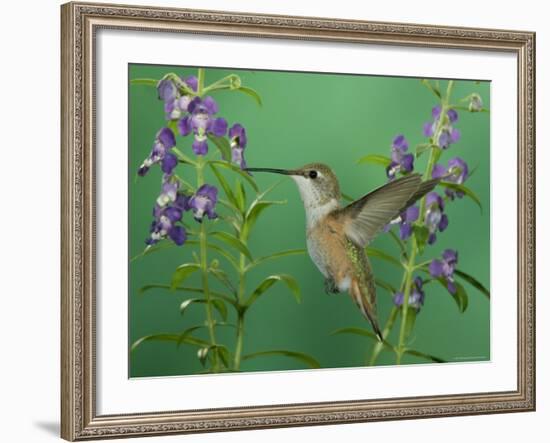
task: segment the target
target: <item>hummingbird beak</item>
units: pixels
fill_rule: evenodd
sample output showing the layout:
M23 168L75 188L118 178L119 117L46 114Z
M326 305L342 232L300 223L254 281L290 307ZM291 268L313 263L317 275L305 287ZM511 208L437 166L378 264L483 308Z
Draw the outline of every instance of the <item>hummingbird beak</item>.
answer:
M280 169L272 168L245 168L246 171L253 172L266 172L279 174L286 175L298 175L297 171L291 170Z

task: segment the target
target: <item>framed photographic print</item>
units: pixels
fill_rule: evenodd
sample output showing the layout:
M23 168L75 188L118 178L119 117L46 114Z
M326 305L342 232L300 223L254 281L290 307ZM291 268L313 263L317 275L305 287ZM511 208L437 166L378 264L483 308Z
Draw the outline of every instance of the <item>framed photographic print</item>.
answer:
M82 3L67 3L62 9L62 437L69 440L340 423L535 410L535 274L534 33L524 32Z

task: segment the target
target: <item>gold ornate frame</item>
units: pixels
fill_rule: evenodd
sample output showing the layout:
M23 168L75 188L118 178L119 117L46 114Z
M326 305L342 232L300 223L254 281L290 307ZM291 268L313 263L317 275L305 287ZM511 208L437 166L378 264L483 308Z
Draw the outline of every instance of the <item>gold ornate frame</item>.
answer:
M102 438L296 426L523 411L533 411L535 407L535 33L527 32L281 16L83 3L69 3L61 6L62 140L62 219L61 379L61 436L70 441ZM517 55L518 83L518 284L517 293L518 315L518 377L516 391L376 400L350 401L182 411L161 411L152 413L97 416L95 407L95 164L94 118L95 114L94 38L96 30L102 28L297 39L418 46L436 48L458 48L511 52Z

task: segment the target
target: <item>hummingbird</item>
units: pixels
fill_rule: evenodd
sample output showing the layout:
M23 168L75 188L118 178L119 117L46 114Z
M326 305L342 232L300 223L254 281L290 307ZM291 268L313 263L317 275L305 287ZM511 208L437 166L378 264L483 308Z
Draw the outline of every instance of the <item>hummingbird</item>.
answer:
M376 308L376 289L374 276L365 248L388 223L397 221L403 212L435 187L440 179L422 181L420 174L409 174L387 183L345 206L340 205L342 197L337 177L330 167L321 163L311 163L297 169L245 168L251 172L267 172L290 176L297 185L305 209L307 250L310 257L324 277L325 289L327 293L348 292L362 314L370 323L379 340L383 342L383 336L378 323Z

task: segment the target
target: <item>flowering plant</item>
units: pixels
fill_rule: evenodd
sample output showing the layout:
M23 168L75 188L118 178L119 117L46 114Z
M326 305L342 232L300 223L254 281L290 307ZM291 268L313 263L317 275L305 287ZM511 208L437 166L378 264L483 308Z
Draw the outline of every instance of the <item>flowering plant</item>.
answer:
M384 349L394 352L397 364L401 364L404 353L432 361L443 362L441 358L412 348L413 334L417 316L428 299L429 285L438 283L443 286L454 300L460 312L466 311L468 304L468 296L463 283L468 283L489 298L489 290L473 276L458 269L459 254L457 249L446 249L437 257L433 252L439 235L443 235L451 221L446 211L446 205L457 204L459 200L466 196L481 208L481 202L475 193L464 184L472 174L466 161L458 156L451 157L446 164L440 163L442 155L460 148L452 146L459 142L461 135L459 128L459 111L476 112L488 112L483 106L480 95L473 93L461 100L468 105L452 104L453 81L448 81L446 91L442 93L439 81L422 80L423 84L433 93L437 101L431 112L431 119L424 124L422 132L428 141L417 145L414 153L409 152L409 143L403 134L396 135L391 145L390 157L372 154L362 157L358 163L363 164L367 163L380 165L385 168L388 180L394 180L399 174L405 175L414 171L418 158L427 153L429 157L422 179L441 178L438 188L421 199L419 205L411 206L388 225L385 230L395 242L398 256L373 247L367 247L367 254L397 266L402 272L401 284L397 287L388 282L377 279L376 284L391 294L393 305L382 333L384 340L380 342L370 330L361 328L341 328L334 333L359 335L377 341L366 359L367 364L374 365L380 353ZM400 323L397 343L390 343L389 337L399 317ZM419 260L422 256L430 254L432 258ZM398 234L394 232L393 226L398 226Z
M251 175L246 170L245 152L249 141L245 127L242 123L228 121L211 94L223 90L240 92L252 97L261 107L261 99L256 91L242 85L239 76L232 74L205 86L205 69L198 69L198 75L182 78L174 73L168 73L161 79L134 79L131 83L156 87L158 97L164 104L166 123L155 135L151 151L136 170L139 177L146 177L152 168L158 166L162 172L160 192L153 206L151 226L144 251L133 259L137 259L170 246L193 248L194 261L181 263L174 272L169 284L148 285L140 289L141 293L153 289L165 289L183 294L180 310L182 315L195 305L204 305L204 323L187 325L183 331L158 333L141 337L131 345L132 352L146 342L165 341L195 347L205 372L218 372L239 371L242 361L260 356L281 355L295 359L309 367L319 367L319 363L311 356L294 350L266 350L244 354L244 333L248 312L267 290L279 282L285 285L299 302L301 297L299 285L292 276L285 274L266 275L251 291L248 287L248 272L268 261L305 252L301 249L279 251L267 256L255 258L248 245L249 236L257 221L266 209L285 202L268 200L266 196L274 186L262 192ZM236 330L232 343L223 343L219 338L218 329L230 326ZM201 287L185 286L189 278L195 273L201 276ZM236 177L235 186L230 185L228 173ZM213 289L212 280L224 288L220 291Z

